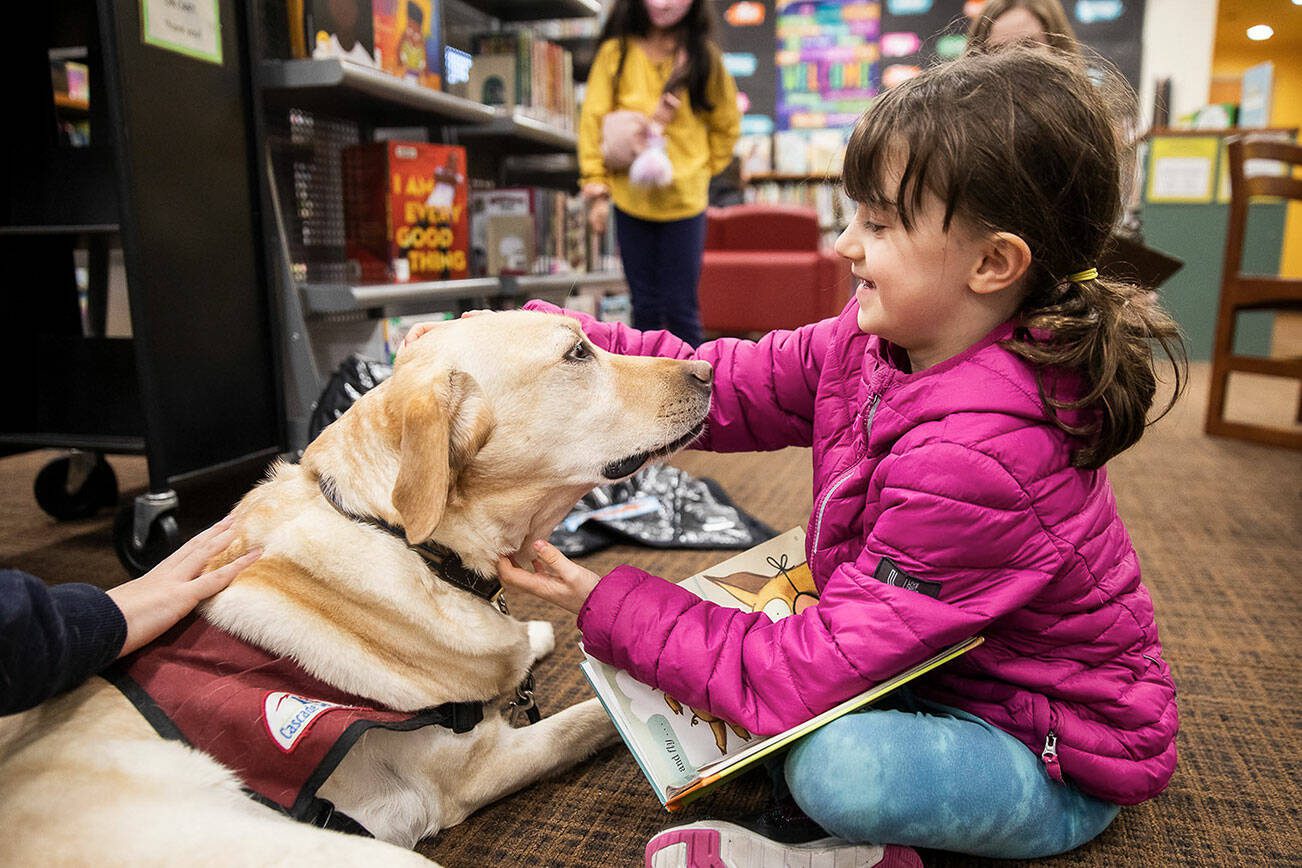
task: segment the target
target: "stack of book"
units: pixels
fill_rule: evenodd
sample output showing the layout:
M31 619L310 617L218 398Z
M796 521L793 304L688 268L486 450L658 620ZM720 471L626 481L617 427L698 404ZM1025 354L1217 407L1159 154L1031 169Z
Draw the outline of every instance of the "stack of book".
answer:
M537 37L532 30L523 29L509 32L503 31L482 34L474 38L467 94L469 98L487 105L503 107L562 130L573 132L577 127L577 103L575 94L572 53L557 44Z

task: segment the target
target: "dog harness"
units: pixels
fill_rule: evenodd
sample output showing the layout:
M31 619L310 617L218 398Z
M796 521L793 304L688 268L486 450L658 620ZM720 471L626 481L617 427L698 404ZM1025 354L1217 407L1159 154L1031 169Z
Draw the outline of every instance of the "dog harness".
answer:
M465 734L484 718L482 702L448 703L416 712L395 711L335 688L308 673L290 657L276 657L193 614L149 646L123 659L104 674L134 705L162 737L191 745L237 773L251 797L298 820L341 831L370 834L316 793L365 731L375 728L406 732L435 724Z

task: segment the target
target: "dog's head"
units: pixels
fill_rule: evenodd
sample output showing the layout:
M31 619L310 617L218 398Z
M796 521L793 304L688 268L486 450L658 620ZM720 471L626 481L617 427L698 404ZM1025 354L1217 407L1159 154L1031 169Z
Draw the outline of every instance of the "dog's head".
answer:
M371 474L379 484L391 486L376 514L398 519L412 542L428 539L444 522L456 518L467 525L455 534L487 538L495 526L517 546L527 534L544 535L574 501L593 486L629 476L649 460L670 454L697 438L709 408L712 373L708 363L610 354L591 345L571 317L516 311L462 318L439 326L401 352L391 378L364 397L308 448L303 464L359 491L368 487L359 480L339 480L338 464L350 465L344 474Z

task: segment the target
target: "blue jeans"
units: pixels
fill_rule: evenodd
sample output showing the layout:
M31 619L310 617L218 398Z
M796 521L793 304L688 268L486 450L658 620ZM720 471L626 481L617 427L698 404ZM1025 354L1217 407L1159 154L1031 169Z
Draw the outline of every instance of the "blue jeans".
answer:
M694 347L702 343L702 330L699 313L698 289L706 230L706 215L665 222L643 220L614 208L615 229L625 276L630 288L633 327L641 331L666 329Z
M1120 808L1050 778L1036 753L1010 735L964 711L921 701L906 693L887 706L845 716L813 733L793 746L784 763L786 785L802 810L831 834L851 842L907 845L996 858L1037 858L1072 850L1099 835L1116 817Z

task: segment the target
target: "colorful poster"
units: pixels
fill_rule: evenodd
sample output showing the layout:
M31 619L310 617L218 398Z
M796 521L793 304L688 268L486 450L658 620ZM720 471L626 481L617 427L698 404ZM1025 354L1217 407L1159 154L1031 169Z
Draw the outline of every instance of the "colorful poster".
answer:
M879 88L880 26L881 12L878 0L778 0L775 61L779 72L776 117L777 129L822 129L849 126L862 114Z

